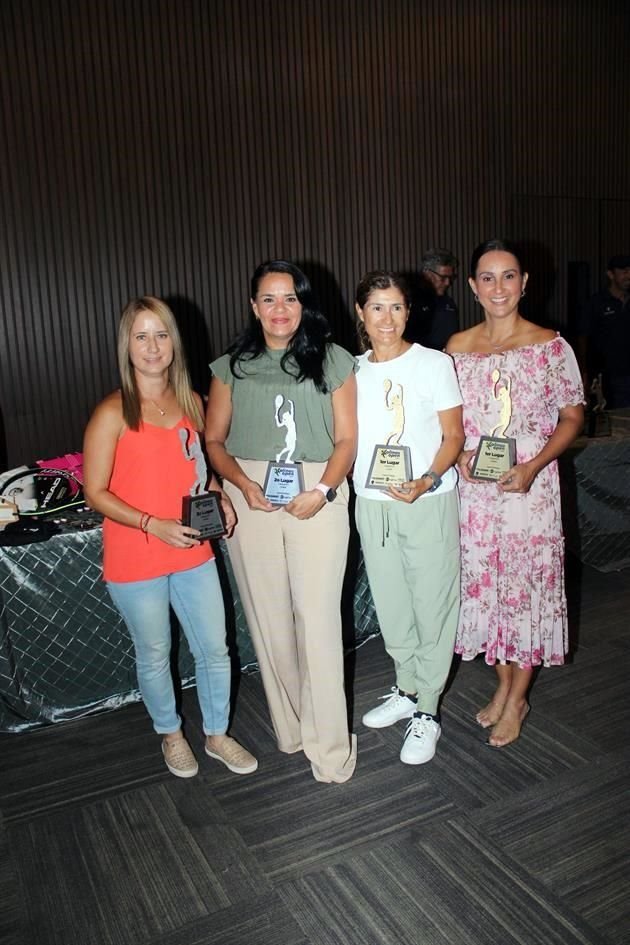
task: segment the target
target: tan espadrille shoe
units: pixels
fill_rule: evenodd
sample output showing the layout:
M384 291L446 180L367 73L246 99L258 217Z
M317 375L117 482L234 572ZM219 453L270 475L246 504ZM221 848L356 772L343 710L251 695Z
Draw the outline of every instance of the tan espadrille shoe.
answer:
M222 762L231 772L238 774L246 774L253 773L258 767L258 760L230 736L207 736L205 744L205 751L207 755ZM217 743L214 739L222 739Z
M190 778L195 776L198 772L198 764L192 751L187 741L183 738L169 742L162 740L162 750L167 768L174 776L182 778Z

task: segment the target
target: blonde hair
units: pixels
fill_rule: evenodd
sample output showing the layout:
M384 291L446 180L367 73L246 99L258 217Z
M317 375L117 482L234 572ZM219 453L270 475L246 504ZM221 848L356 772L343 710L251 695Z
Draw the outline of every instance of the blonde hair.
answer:
M141 403L134 370L129 357L129 346L132 328L136 318L141 312L148 312L158 317L168 332L173 348L173 358L168 370L169 382L180 408L199 432L204 426L204 419L193 392L187 367L180 333L174 316L170 308L160 299L148 295L131 300L122 312L118 333L118 363L121 385L123 417L126 424L131 430L138 430L141 422Z

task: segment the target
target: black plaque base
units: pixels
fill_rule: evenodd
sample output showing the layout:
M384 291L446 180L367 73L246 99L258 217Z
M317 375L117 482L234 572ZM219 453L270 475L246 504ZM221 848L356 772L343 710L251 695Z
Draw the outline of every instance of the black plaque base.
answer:
M592 410L587 413L585 423L585 432L588 438L593 438L608 437L612 435L612 427L610 415L605 411Z
M226 531L226 523L220 499L220 493L216 491L210 491L193 496L184 496L182 502L182 523L187 526L199 530L200 534L199 539L202 541L223 536Z

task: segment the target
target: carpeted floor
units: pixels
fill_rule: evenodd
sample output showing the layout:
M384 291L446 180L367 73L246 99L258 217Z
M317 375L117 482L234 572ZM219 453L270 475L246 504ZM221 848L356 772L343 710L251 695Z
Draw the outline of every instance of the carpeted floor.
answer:
M567 667L541 671L531 694L532 709L519 742L502 751L488 749L473 714L491 692L493 672L480 661L456 666L443 705L443 735L434 761L421 767L404 766L397 759L405 723L379 731L363 729L359 718L394 681L380 638L371 640L350 657L353 727L359 736L359 759L354 779L342 786L316 784L302 755L284 756L276 751L258 675L241 678L232 732L260 757L259 771L240 778L204 755L194 689L183 694L188 736L200 760L200 776L187 782L171 777L162 763L159 745L141 705L25 734L1 737L0 830L0 944L5 945L518 945L622 945L630 942L630 827L629 752L630 572L600 574L571 563L568 582L575 650Z

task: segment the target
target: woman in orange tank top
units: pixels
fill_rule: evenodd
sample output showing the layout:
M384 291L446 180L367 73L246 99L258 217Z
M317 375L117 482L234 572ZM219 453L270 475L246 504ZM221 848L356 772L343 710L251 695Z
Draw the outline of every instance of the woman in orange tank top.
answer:
M147 296L129 302L122 315L118 336L118 361L122 387L105 398L94 412L85 433L84 452L85 495L90 506L103 514L104 578L113 601L123 617L134 644L139 688L156 732L162 736L162 750L169 772L179 777L190 778L198 772L198 763L184 735L176 708L170 661L171 650L170 607L175 611L195 660L196 682L205 735L205 752L239 775L255 771L258 761L227 734L230 690L230 665L225 636L225 619L222 595L211 545L200 541L198 531L180 522L182 496L206 490L208 475L199 437L204 421L201 398L192 391L177 324L170 309L159 299ZM236 514L213 474L208 487L219 492L229 534L234 527Z

